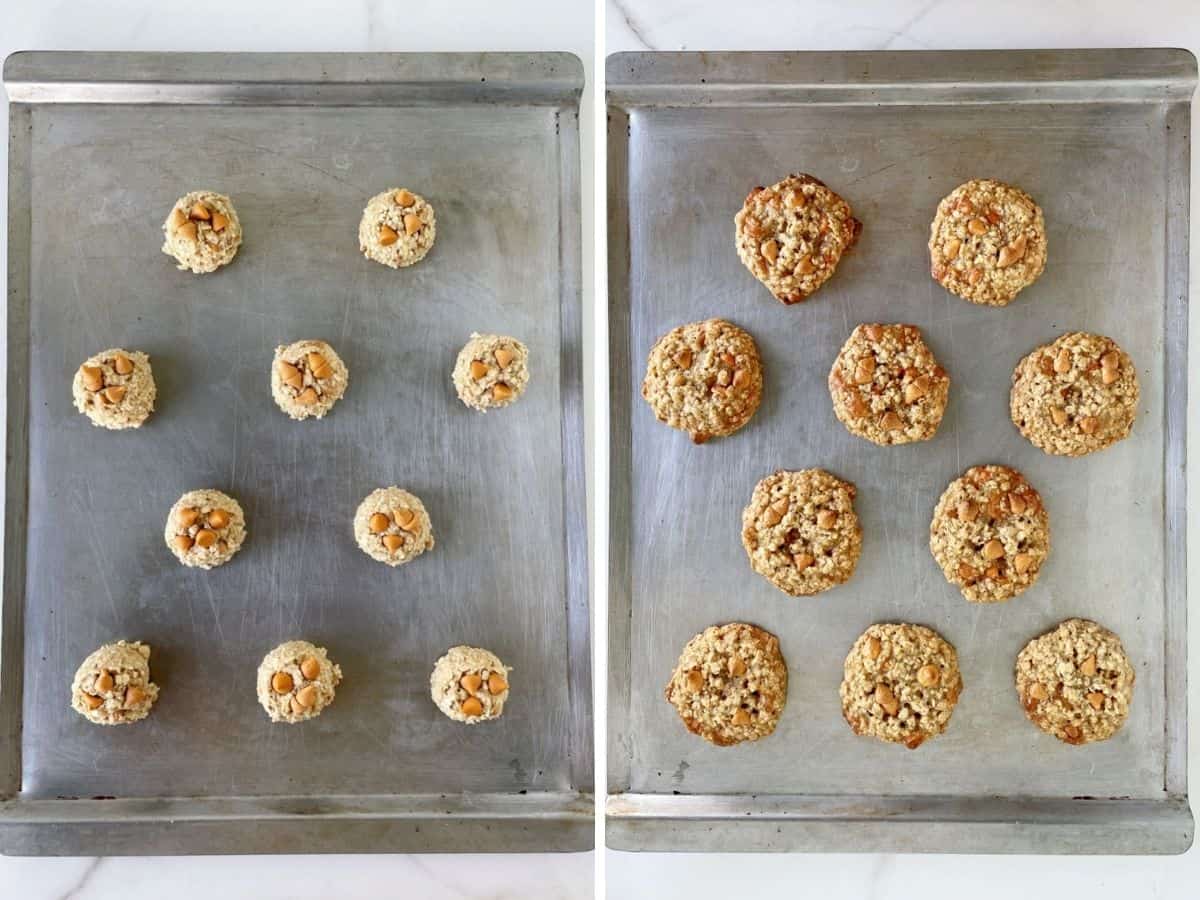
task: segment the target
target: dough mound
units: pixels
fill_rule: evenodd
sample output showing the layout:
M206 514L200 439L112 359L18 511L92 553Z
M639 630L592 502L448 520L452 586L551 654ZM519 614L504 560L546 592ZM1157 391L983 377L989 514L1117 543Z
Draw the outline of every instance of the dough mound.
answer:
M1047 242L1043 212L1030 196L1021 189L993 180L973 180L960 185L940 202L931 229L929 244L932 277L949 291L975 304L1005 306L1043 273L1047 256Z
M1117 635L1093 621L1074 618L1063 622L1054 629L1030 641L1017 657L1015 675L1017 695L1028 718L1043 731L1068 744L1079 745L1108 739L1119 731L1128 717L1135 680L1135 672Z
M159 687L150 681L149 662L151 649L149 645L121 640L101 647L88 656L77 669L72 682L72 708L95 724L108 725L128 724L146 718L158 695Z
M215 489L202 489L187 492L179 498L170 510L164 533L166 544L183 565L209 570L228 562L238 551L244 542L247 532L243 510L235 499Z
M792 304L805 300L832 276L843 255L855 245L863 225L852 216L849 204L814 176L796 173L769 187L755 187L735 217L735 243L739 257L748 270L783 303Z
M239 219L229 197L209 190L191 191L177 200L163 225L165 240L162 251L176 260L178 269L200 274L210 273L232 261L241 245L243 234Z
M927 440L935 435L944 414L948 398L950 379L923 340L919 329L910 325L888 325L871 323L856 327L835 360L828 379L835 414L850 433L882 446L894 445Z
M978 603L1007 601L1023 592L1036 582L1050 549L1049 517L1040 495L1021 473L1006 466L984 465L973 467L949 484L936 505L930 529L930 549L947 580L958 587L967 600Z
M529 381L528 351L525 345L514 338L500 335L472 333L471 338L459 353L452 374L452 380L459 398L465 405L481 412L515 403L523 393Z
M661 337L650 351L641 392L658 420L689 434L694 443L701 444L715 436L729 436L748 423L762 402L763 374L757 345L750 334L734 324L717 318L679 326Z
M909 624L874 624L856 640L844 662L844 678L839 690L845 719L855 733L915 749L927 740L945 731L964 687L955 649L936 632L924 626Z
M780 471L764 478L757 484L742 517L742 541L753 569L781 590L792 596L813 595L843 583L852 576L861 553L862 530L853 505L856 487L819 468L796 471Z
M335 688L342 678L340 667L329 660L326 649L303 640L291 640L281 644L265 655L258 669L256 687L258 700L272 721L292 724L315 718L334 701Z
M276 348L271 371L271 385L273 398L280 409L293 419L323 418L343 395L348 385L349 376L347 367L330 345L320 340L302 340Z
M366 257L394 269L410 266L423 259L432 247L436 236L436 222L433 207L422 197L403 188L395 187L381 192L370 199L361 218L358 232L361 253Z
M395 486L375 490L361 502L356 512L353 524L356 541L362 550L373 559L394 567L408 562L435 546L430 518L421 500L411 493Z
M1076 457L1104 449L1127 437L1133 428L1140 396L1138 376L1132 359L1110 337L1074 331L1037 348L1021 360L1013 373L1010 397L1010 416L1022 435L1048 454Z
M676 709L687 730L718 746L729 746L745 741L755 741L773 732L786 704L787 694L787 669L775 635L753 625L737 622L708 628L686 643L665 691L666 700Z
M494 653L485 649L462 645L450 649L436 663L430 677L431 696L436 706L449 718L468 725L499 718L509 694L509 670Z
M142 352L111 348L88 358L76 371L71 385L74 403L79 412L84 413L95 425L114 430L140 427L153 411L156 397L156 387L148 355Z

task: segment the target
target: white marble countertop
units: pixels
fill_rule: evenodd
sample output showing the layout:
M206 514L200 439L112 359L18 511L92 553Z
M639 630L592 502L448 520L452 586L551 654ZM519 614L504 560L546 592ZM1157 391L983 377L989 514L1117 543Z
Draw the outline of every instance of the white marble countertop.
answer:
M1004 0L879 0L852 3L841 0L811 0L742 6L708 0L607 0L606 53L628 50L838 50L1175 46L1200 54L1200 9L1195 0L1091 0ZM1013 857L902 855L691 855L607 853L608 896L615 898L651 896L657 899L752 896L756 890L780 890L782 895L870 898L885 897L959 900L964 894L978 899L1104 896L1144 898L1193 898L1200 895L1200 852L1196 848L1181 857ZM1190 746L1200 748L1200 641L1200 617L1193 615L1190 625ZM1191 280L1200 285L1200 194L1193 185L1192 199ZM1193 309L1190 333L1192 359L1200 352L1200 318ZM1199 504L1194 499L1189 508L1189 532L1200 536ZM1197 447L1196 404L1192 402L1188 433L1192 447ZM1196 549L1189 554L1189 583L1199 585ZM1192 750L1190 783L1200 785L1200 767ZM1190 478L1189 496L1198 498L1196 479ZM1192 172L1200 172L1194 140ZM1192 376L1192 397L1196 398L1200 379ZM1198 115L1193 105L1193 136Z

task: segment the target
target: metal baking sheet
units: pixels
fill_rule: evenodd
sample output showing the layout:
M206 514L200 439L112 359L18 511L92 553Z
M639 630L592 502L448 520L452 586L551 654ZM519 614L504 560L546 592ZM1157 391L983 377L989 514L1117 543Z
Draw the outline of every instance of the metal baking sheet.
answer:
M11 103L8 335L8 450L0 737L0 845L7 854L383 851L519 851L588 849L593 843L591 734L581 393L578 108L583 69L570 54L31 54L9 57L3 72ZM117 637L149 641L161 697L150 719L126 729L93 728L68 708L70 677L87 652ZM71 407L70 376L84 357L113 344L150 353L159 390L157 412L141 430L113 434L93 427ZM317 720L294 727L270 724L255 700L255 667L274 644L300 635L328 648L345 673L335 704ZM163 517L180 492L214 485L239 498L248 515L249 541L232 563L207 573L178 566L162 544ZM177 271L161 250L161 222L177 196L198 186L231 194L245 228L245 243L232 265L202 277ZM466 729L440 715L427 693L434 660L456 643L486 645L512 666L513 697L500 721ZM347 395L324 421L293 423L274 407L267 380L274 346L308 336L330 340L352 372ZM437 209L438 242L425 262L397 272L361 258L356 226L368 196L397 183L422 192ZM529 344L533 379L525 397L512 409L480 416L459 403L448 376L471 330L509 332ZM415 491L431 511L437 548L394 570L369 560L353 542L351 516L369 490L396 483Z
M1193 841L1186 787L1184 497L1189 103L1196 79L1196 60L1184 50L711 54L619 54L608 58L612 453L608 843L622 849L1175 853ZM1013 464L1039 488L1050 512L1055 546L1037 586L1006 605L969 605L944 578L927 550L933 505L948 482L972 464ZM1114 335L1138 363L1143 400L1131 439L1082 460L1049 457L1023 439L1008 420L1008 392L1013 366L1033 347L1073 328ZM865 547L853 580L815 598L790 599L750 570L740 540L740 514L757 480L778 468L823 467L857 484ZM838 691L845 653L867 624L901 620L929 624L957 646L966 688L947 733L913 752L853 735L842 719ZM1045 209L1050 257L1044 276L1006 309L977 307L952 296L929 278L926 242L937 201L972 176L997 178L1024 186ZM1069 616L1092 617L1119 633L1137 669L1132 715L1117 738L1081 749L1060 744L1026 722L1013 691L1013 660L1026 642ZM918 325L953 379L948 410L935 440L885 449L851 436L834 418L825 381L834 356L855 324L865 321L904 321ZM790 680L788 704L774 736L729 750L711 746L686 732L661 694L684 642L707 625L732 620L755 622L780 636ZM647 354L656 337L681 322L725 316L756 335L767 378L762 407L741 433L700 446L656 421L638 394ZM749 190L799 170L815 174L848 199L865 230L826 287L804 304L785 308L747 273L734 253L732 219Z

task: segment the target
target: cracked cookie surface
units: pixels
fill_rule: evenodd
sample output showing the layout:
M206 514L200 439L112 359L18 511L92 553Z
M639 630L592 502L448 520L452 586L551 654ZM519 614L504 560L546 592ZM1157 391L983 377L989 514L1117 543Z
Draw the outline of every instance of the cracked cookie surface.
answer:
M73 678L71 690L72 697L71 704L76 711L95 724L108 725L128 724L146 718L158 695L159 689L150 679L149 662L151 647L145 643L121 641L99 647L81 663Z
M360 249L365 257L395 269L410 266L423 259L432 247L436 237L436 221L433 207L423 197L404 188L395 187L384 191L370 198L361 218L358 231Z
M1073 617L1063 622L1054 629L1030 641L1018 655L1015 668L1015 683L1019 700L1028 718L1043 731L1067 743L1077 745L1108 739L1120 730L1128 717L1136 674L1117 635L1093 621Z
M763 374L757 346L751 334L731 323L718 318L681 325L662 336L650 351L641 393L659 421L689 434L695 444L703 443L712 437L728 436L748 423L762 402Z
M1020 472L1002 465L974 466L949 484L936 505L930 529L930 549L947 580L958 586L966 600L983 603L1006 601L1020 594L1035 583L1050 550L1049 517L1039 494Z
M529 383L528 350L523 343L511 337L492 334L472 333L470 339L458 354L452 374L452 380L459 398L467 406L481 412L510 405L518 400Z
M844 717L854 733L915 748L946 730L963 687L955 648L931 628L910 624L873 624L856 640L845 660L840 693Z
M772 733L785 707L787 696L787 669L775 635L753 625L736 622L708 627L685 645L665 692L666 699L676 710L689 731L718 746L726 746L759 739Z
M348 385L349 377L347 367L330 345L320 340L302 340L276 348L271 371L272 396L280 409L293 419L323 418L343 395Z
M828 382L836 416L851 433L883 446L928 440L936 433L946 408L950 379L922 338L919 329L912 325L867 323L857 326L843 346L831 369Z
M279 645L265 655L257 671L256 691L259 702L273 722L297 723L317 717L335 699L335 689L342 679L341 668L329 659L326 649L304 640L290 640Z
M190 192L177 200L163 225L165 239L162 251L176 260L178 269L198 274L210 273L232 261L242 243L243 233L237 214L229 197L212 191L200 190Z
M510 692L509 677L510 669L492 652L482 648L460 645L449 649L436 663L430 677L431 696L436 706L452 720L467 724L474 724L498 718L502 713Z
M202 489L187 492L177 500L169 512L164 534L167 545L180 562L189 567L197 567L207 570L228 562L240 549L245 539L247 531L243 510L234 498L218 490Z
M421 500L407 491L395 486L375 490L360 503L354 518L353 527L356 540L361 549L374 559L394 567L410 561L435 546L430 518Z
M1010 397L1010 413L1013 423L1029 441L1050 455L1080 456L1106 448L1130 435L1136 416L1140 393L1138 377L1132 359L1112 339L1096 334L1072 332L1034 350L1020 361L1013 373Z
M845 582L852 576L861 552L862 538L861 527L853 506L856 490L854 485L818 468L796 471L779 471L759 481L742 516L742 542L753 569L781 590L793 596L813 595Z
M863 225L852 216L849 204L814 176L796 173L769 187L756 187L748 195L741 210L735 215L735 243L739 257L748 270L783 303L792 304L805 300L832 276L843 255L854 246Z
M1047 242L1043 212L1028 194L1019 188L994 180L973 180L960 185L940 202L932 224L929 245L932 277L949 291L973 303L998 306L1006 305L1041 275L1046 264Z
M75 407L90 419L94 425L114 430L140 427L153 411L156 398L156 387L148 355L142 352L113 348L88 358L75 373L72 384L72 393Z

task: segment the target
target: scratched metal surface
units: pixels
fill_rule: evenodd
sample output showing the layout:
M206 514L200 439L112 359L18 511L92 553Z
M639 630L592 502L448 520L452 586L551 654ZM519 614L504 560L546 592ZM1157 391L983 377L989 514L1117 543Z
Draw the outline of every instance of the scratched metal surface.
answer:
M1164 798L1167 766L1165 536L1165 368L1168 187L1178 161L1165 150L1171 105L1160 102L1023 103L1019 85L1008 102L972 105L740 100L738 92L675 83L680 71L637 54L610 58L610 83L620 80L610 138L617 237L613 260L614 482L628 477L629 492L613 500L613 713L610 719L610 779L615 791L668 797L653 806L668 821L671 795L749 795L749 811L763 795ZM1054 549L1036 587L1005 605L971 605L945 580L927 548L931 512L945 485L971 465L996 462L1016 466L1040 490L1050 513ZM1008 419L1009 376L1022 355L1067 330L1095 331L1116 337L1137 363L1142 391L1138 419L1130 439L1083 460L1049 457L1023 439ZM751 571L740 538L740 515L757 480L774 470L821 466L856 484L865 547L851 582L813 598L791 599ZM855 736L843 721L838 693L845 654L862 629L876 621L913 621L934 627L957 647L966 688L947 732L915 752ZM1045 209L1050 251L1045 275L1006 309L980 308L954 297L930 279L926 241L936 203L970 177L993 177L1025 187ZM1119 633L1138 673L1131 718L1114 740L1080 749L1058 743L1028 723L1016 700L1012 675L1015 656L1028 640L1070 616L1092 617ZM711 623L751 621L779 635L790 678L788 704L773 737L731 749L717 748L688 733L661 694L684 642ZM917 324L952 379L949 407L934 440L886 449L851 436L833 416L825 380L836 353L853 327L866 320ZM658 422L638 394L647 353L657 337L678 324L714 316L729 318L755 335L766 368L763 406L737 435L699 446ZM796 171L811 172L847 198L864 227L861 240L820 293L794 308L780 304L743 268L733 248L733 218L748 190ZM682 59L678 69L720 82L754 81L768 64L734 53L713 61ZM729 815L692 804L677 811L679 817ZM618 815L637 809L619 799L609 807ZM830 848L860 846L849 834ZM623 831L618 845L638 845Z
M591 790L578 751L591 743L587 690L568 631L587 617L582 575L568 573L567 542L581 548L584 523L564 484L583 482L578 385L578 183L560 170L575 157L575 106L510 102L364 106L38 105L32 112L27 542L20 787L22 801L62 797L242 797L543 793L567 797ZM68 707L74 667L96 646L120 637L152 644L152 674L162 691L151 718L131 728L91 727ZM117 434L95 428L71 406L70 379L80 359L111 345L149 352L158 388L157 411L142 429ZM298 636L326 647L345 675L335 702L320 718L300 726L271 725L255 699L255 667L271 646ZM245 243L232 265L203 278L178 271L160 249L162 220L176 197L199 186L230 194L245 228ZM233 562L207 573L178 566L162 541L163 518L179 493L208 485L235 495L246 511L249 539ZM438 655L459 642L487 646L512 666L512 699L498 722L467 729L445 718L430 701L427 678ZM357 223L368 196L395 184L421 192L437 210L438 242L422 264L397 272L363 259L357 248ZM348 393L324 421L292 422L271 401L268 372L275 346L308 336L329 340L350 368ZM518 406L483 416L462 406L449 379L455 356L473 330L516 335L530 347L532 383ZM395 570L371 561L354 543L351 522L357 503L374 488L398 483L422 497L432 517L436 549Z

